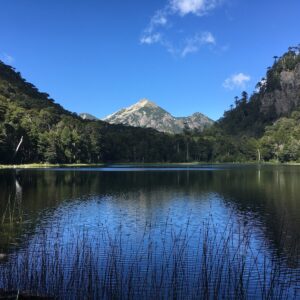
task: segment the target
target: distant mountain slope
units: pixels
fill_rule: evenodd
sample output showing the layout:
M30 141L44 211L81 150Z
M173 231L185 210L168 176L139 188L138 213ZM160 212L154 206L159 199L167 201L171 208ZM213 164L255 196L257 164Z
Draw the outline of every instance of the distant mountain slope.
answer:
M96 121L99 120L98 118L88 113L80 113L79 116L84 120Z
M187 127L191 129L198 129L201 131L205 128L211 126L214 122L210 119L204 115L200 113L196 113L191 116L187 117L175 117L171 115L171 114L154 103L146 99L143 99L135 104L127 108L122 109L117 112L107 116L104 120L105 121L111 124L122 124L137 127L144 127L153 128L157 130L162 132L175 133L179 133L183 132L184 128Z

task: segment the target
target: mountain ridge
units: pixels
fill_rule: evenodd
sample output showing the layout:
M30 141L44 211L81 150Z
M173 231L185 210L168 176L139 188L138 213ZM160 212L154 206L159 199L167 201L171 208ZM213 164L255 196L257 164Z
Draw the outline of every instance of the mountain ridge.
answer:
M203 114L199 112L194 113L190 116L184 117L176 117L169 113L169 112L162 108L152 101L148 100L147 98L143 98L136 103L126 108L123 108L118 111L107 116L102 120L112 124L120 124L138 127L152 128L162 132L170 133L175 134L182 133L185 128L193 129L197 129L201 131L205 128L209 127L215 122Z
M80 113L79 116L84 120L96 121L99 120L98 118L91 114L87 113Z

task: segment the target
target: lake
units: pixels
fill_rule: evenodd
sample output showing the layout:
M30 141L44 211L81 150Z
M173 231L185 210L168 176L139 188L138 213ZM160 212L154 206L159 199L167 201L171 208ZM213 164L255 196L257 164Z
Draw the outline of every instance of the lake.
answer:
M0 170L0 291L22 291L64 299L222 299L226 298L247 299L300 299L300 166L288 166L224 165L145 167L120 165L103 168Z

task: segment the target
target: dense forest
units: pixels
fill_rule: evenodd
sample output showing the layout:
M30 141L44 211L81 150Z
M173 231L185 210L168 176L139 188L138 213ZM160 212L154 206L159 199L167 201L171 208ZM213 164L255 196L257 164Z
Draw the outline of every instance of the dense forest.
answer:
M269 160L284 162L300 160L300 111L296 110L300 107L300 93L297 89L300 85L300 48L291 46L287 52L281 57L274 57L274 64L268 70L265 78L257 84L257 90L249 97L245 91L240 97L236 97L235 103L214 126L202 132L186 128L183 134L173 135L159 132L153 129L137 128L120 125L113 125L100 121L83 120L79 116L64 109L46 94L39 91L35 86L28 82L13 68L0 61L0 164L44 162L57 163L139 162L185 162L189 161L220 162L271 161Z

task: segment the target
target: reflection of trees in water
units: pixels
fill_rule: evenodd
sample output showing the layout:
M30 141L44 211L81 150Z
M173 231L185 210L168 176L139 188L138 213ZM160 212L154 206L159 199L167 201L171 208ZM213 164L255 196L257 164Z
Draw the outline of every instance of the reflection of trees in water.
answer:
M20 223L22 220L22 188L18 180L17 176L18 175L14 173L13 177L14 183L14 185L8 187L8 191L3 194L8 195L3 199L1 199L3 210L2 214L1 223L3 225L7 224L7 223L12 226L16 223Z
M270 241L270 247L276 250L278 255L286 257L291 267L295 267L299 266L300 237L299 233L300 219L300 207L299 196L300 192L299 179L300 174L298 170L292 167L263 167L259 169L250 169L246 171L242 169L233 171L224 171L224 176L215 176L212 184L216 191L220 193L229 204L233 204L240 215L248 221L254 219L258 221L256 226L263 230L266 241Z
M2 185L1 189L2 193L0 201L0 212L1 216L0 225L0 237L1 235L0 244L0 253L6 248L17 245L17 240L20 235L22 230L23 210L23 198L22 187L19 181L18 174L14 172L8 179L11 184L7 185L5 190Z
M299 225L300 204L297 199L300 192L300 187L298 183L299 171L292 167L286 168L265 167L259 168L240 168L211 171L163 171L131 172L63 171L31 171L25 170L20 172L17 182L10 172L0 174L0 186L4 193L0 195L1 202L7 191L15 185L16 195L23 195L23 206L24 212L32 217L38 216L41 210L58 207L64 201L79 199L83 201L92 197L111 196L118 201L118 206L132 213L140 213L142 218L150 217L154 209L159 210L173 205L175 197L180 198L185 198L191 206L200 201L209 201L207 193L216 193L222 196L227 204L234 208L239 215L247 221L257 219L253 226L260 226L267 240L281 253L290 253L298 231ZM283 242L281 236L283 231L288 238ZM23 187L23 191L17 193L18 185ZM284 229L282 226L283 217L286 221Z

